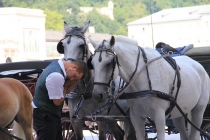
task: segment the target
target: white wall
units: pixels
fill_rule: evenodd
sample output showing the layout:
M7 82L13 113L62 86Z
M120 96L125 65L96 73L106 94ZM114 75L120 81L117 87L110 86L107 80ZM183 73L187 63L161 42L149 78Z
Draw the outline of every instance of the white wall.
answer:
M8 8L0 8L0 40L1 56L3 55L5 59L8 57L12 57L13 61L34 60L36 60L45 59L46 55L45 46L45 20L46 14L45 16L42 10L32 9L22 8L10 7ZM18 50L12 55L14 56L7 56L12 54L7 52L6 54L5 49L11 51ZM28 48L32 48L27 50L26 47L28 44Z
M154 42L154 46L159 42L164 42L171 45L171 46L178 47L184 46L190 44L194 44L195 47L208 46L210 46L210 14L203 14L201 18L199 19L189 20L175 21L171 22L153 23L151 27L151 24L147 24L129 25L128 28L128 36L137 40L140 46L146 46L153 47L153 40Z

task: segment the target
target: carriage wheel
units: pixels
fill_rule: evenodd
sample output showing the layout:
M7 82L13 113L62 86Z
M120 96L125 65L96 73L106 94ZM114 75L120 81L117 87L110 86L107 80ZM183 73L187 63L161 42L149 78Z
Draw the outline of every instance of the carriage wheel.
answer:
M74 135L74 131L70 121L70 118L66 117L62 117L61 119L62 127L62 132L63 140L74 140L75 139Z
M203 131L210 135L210 122L207 122L202 129ZM202 135L201 136L201 140L209 140L207 138Z

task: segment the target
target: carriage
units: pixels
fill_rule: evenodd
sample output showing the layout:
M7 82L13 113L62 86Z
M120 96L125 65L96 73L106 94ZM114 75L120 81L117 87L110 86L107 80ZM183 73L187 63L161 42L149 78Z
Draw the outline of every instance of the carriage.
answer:
M50 63L54 60L45 60L43 61L33 61L17 62L0 64L0 78L7 77L9 77L17 79L22 82L28 87L32 94L33 96L36 82L43 69ZM203 66L209 75L210 75L210 54L205 50L210 50L210 47L203 47L199 48L194 48L188 52L186 54L203 65ZM73 139L74 132L73 132L70 121L68 112L64 112L63 111L62 116L63 136L64 140L69 140ZM208 104L203 117L203 122L201 128L208 133L210 133L210 104ZM130 119L127 117L123 117L115 116L113 117L101 116L96 119L102 121L104 119L116 120L121 121L127 121ZM166 133L170 134L174 133L178 133L174 126L169 123L168 122L168 126L166 130ZM156 131L153 125L149 122L146 124L148 129L144 130L148 133L155 133ZM198 53L198 50L203 50L203 48L205 53ZM89 130L89 129L84 123L84 130ZM109 135L108 137L110 137L107 139L113 139L113 135ZM87 116L87 120L91 120L90 116ZM94 130L90 130L93 132L94 134Z
M120 117L115 114L111 116L103 114L100 116L91 116L86 115L81 118L79 113L78 115L79 110L83 107L89 103L93 104L93 106L92 110L96 111L98 105L93 103L92 100L89 102L84 99L85 93L91 93L90 96L92 93L90 89L90 91L85 89L85 90L81 95L80 91L75 91L76 94L73 93L68 96L68 104L70 113L66 112L62 113L62 119L63 139L68 140L75 139L74 136L81 137L79 131L89 130L95 133L92 129L89 129L89 127L85 127L84 122L86 120L91 121L95 121L102 123L102 127L105 125L101 122L106 122L111 126L118 123L116 121L130 122L130 118L125 114L124 117L122 111L117 110L122 113ZM33 96L34 92L34 88L37 80L42 71L47 65L54 60L45 60L43 61L31 61L10 63L0 64L0 70L1 74L0 77L9 77L17 79L26 85L29 89ZM86 40L84 34L87 29L89 25L89 23L83 27L79 28L75 27L71 30L65 22L64 24L64 28L66 32L66 36L59 42L57 47L59 53L63 53L65 58L71 58L86 61L91 56L88 53L88 48L86 44ZM210 66L209 47L204 48L194 48L190 51L185 54L189 56L193 59L202 64L209 76ZM204 114L203 119L203 123L201 128L208 133L210 128L210 121L209 105L208 105ZM148 121L143 124L146 126L145 133L156 133L157 131L152 120L148 118ZM173 124L172 125L166 123L168 127L165 131L169 134L174 133L178 133ZM71 119L74 117L79 118L80 119L75 122L79 124L72 123ZM80 126L80 128L76 130L72 130L74 125ZM201 50L206 49L201 53L197 53L197 49ZM108 139L113 139L113 135L108 135ZM72 102L72 98L77 100L76 104ZM88 89L89 85L89 77L86 86ZM96 129L98 130L101 128L97 125ZM105 86L110 85L111 79L108 85L106 82ZM116 136L119 134L115 134L115 139L117 140ZM202 140L206 138L202 136ZM122 140L122 137L117 139ZM96 84L101 84L100 82ZM77 107L75 111L75 106ZM110 130L114 128L109 128ZM104 131L107 133L107 130ZM83 84L86 82L85 80Z

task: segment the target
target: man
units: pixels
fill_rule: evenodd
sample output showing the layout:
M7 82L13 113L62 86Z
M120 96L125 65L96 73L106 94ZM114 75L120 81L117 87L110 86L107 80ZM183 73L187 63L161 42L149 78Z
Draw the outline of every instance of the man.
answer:
M65 95L71 91L77 84L79 80L85 76L87 69L86 63L85 63L81 61L72 60L72 59L65 60L60 59L60 60L52 62L49 66L48 65L39 77L37 82L36 85L34 98L32 102L32 106L34 107L33 115L35 130L37 132L38 138L40 140L62 140L61 114L64 100L65 99Z

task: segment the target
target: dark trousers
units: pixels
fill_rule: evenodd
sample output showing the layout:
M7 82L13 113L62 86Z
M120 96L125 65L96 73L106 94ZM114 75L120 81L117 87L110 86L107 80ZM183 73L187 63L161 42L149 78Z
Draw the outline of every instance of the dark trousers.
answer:
M36 107L33 111L33 122L35 130L36 131L38 136L38 140L63 140L62 135L62 129L61 122L61 118L51 113L44 111L41 110L37 108Z

